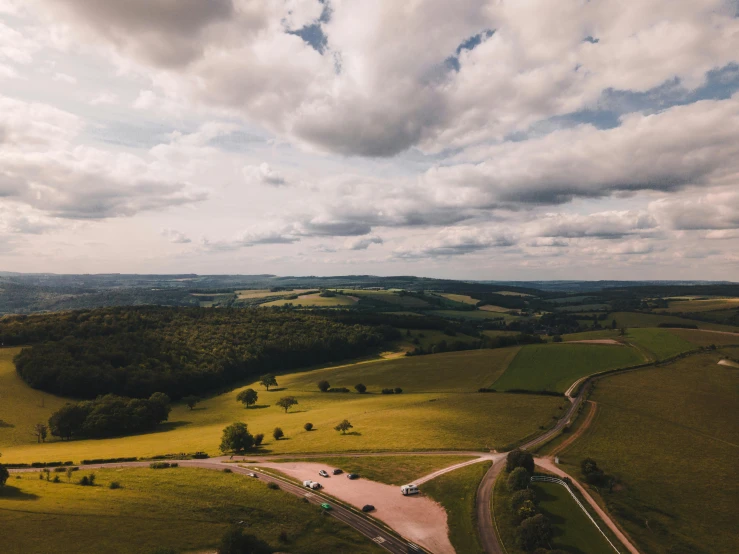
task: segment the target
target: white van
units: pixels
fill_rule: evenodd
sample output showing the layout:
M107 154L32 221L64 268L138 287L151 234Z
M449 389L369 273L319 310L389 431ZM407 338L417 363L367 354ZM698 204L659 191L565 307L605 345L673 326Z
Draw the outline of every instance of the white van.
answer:
M321 484L317 482L315 482L311 480L305 480L307 481L303 481L303 486L311 489L316 490L321 488Z
M418 486L414 484L408 484L400 487L401 493L406 496L416 494L420 493L419 492Z

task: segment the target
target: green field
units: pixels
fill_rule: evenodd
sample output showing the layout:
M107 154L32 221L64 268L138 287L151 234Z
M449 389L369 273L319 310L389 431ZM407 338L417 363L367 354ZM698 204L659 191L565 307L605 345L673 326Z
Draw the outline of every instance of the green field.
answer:
M476 524L476 493L479 484L485 474L490 467L491 462L483 462L458 469L454 471L440 476L422 485L420 490L444 507L448 516L449 538L456 551L460 554L482 554L483 550L479 542L479 536Z
M159 547L191 552L212 551L227 527L240 521L246 522L245 529L281 551L322 554L336 552L381 553L382 549L349 527L320 513L320 509L282 491L268 489L263 482L239 475L201 469L184 468L154 470L146 469L96 470L96 487L83 487L74 483L90 471L75 472L72 483L61 473L61 484L39 480L36 473L24 474L21 479L11 478L0 492L0 526L2 530L2 551L6 554L25 554L35 552L53 552L57 554L98 554L102 552L145 554ZM124 488L115 490L107 488L111 481L118 481ZM287 542L279 539L280 532L286 533Z
M732 326L687 319L671 315L664 315L630 312L617 312L608 314L608 322L615 319L619 328L624 327L628 328L635 327L648 327L657 328L661 323L670 324L694 324L700 329L710 329L736 332L738 328Z
M579 461L589 456L594 458L606 473L617 476L620 483L613 493L602 492L609 509L645 554L666 554L676 552L724 554L739 552L739 535L728 531L736 528L736 501L739 496L739 487L735 479L736 459L739 452L739 428L736 424L736 415L739 411L739 371L716 364L723 355L739 356L739 348L696 355L659 367L605 377L598 382L591 399L598 403L598 415L587 432L560 456L568 473L579 476Z
M429 310L428 314L444 318L455 319L467 319L471 320L490 319L502 319L506 322L517 320L522 318L519 316L513 316L506 313L480 310Z
M468 295L455 294L447 293L440 293L439 296L446 298L455 302L472 305L475 305L480 301Z
M627 330L626 340L635 344L646 351L650 357L659 360L665 359L681 353L696 349L696 345L684 339L667 329L641 328L632 328Z
M352 457L342 456L314 458L293 458L276 460L280 462L292 462L301 461L326 464L327 468L340 468L346 473L356 473L367 479L391 485L401 485L412 482L417 479L449 466L474 459L468 456L450 455L406 455L402 456L372 456Z
M683 313L700 312L720 310L727 310L739 308L739 298L713 298L709 299L681 300L669 301L669 307L663 311L669 313Z
M548 391L563 392L579 378L602 371L635 365L645 362L637 350L629 347L609 345L567 344L555 344L529 345L522 347L505 372L491 386L500 391L512 389L543 390Z
M150 456L171 453L204 451L216 456L223 427L235 421L245 421L252 433L266 434L262 453L292 453L412 450L481 450L500 447L537 432L540 426L549 426L564 400L551 397L463 392L473 390L502 371L512 350L482 350L406 358L390 361L359 363L328 369L278 376L279 390L266 391L255 384L250 385L260 391L257 406L246 410L235 398L240 389L205 399L192 411L180 404L174 406L168 421L155 432L126 437L95 440L52 441L37 445L30 431L33 424L47 419L52 410L51 399L41 412L29 408L38 403L38 394L23 383L7 360L12 359L12 349L1 350L7 362L0 366L0 378L9 389L3 389L3 408L0 449L6 462L73 460L127 456ZM358 377L368 385L402 387L405 393L399 395L320 393L314 384L325 377L335 386L346 385L352 388ZM294 395L300 403L287 414L273 404L284 395ZM332 428L346 417L355 426L351 433L341 435ZM278 426L284 430L287 439L274 441L270 432ZM312 422L316 430L307 433L303 428L306 422ZM54 407L64 402L56 398Z
M301 306L308 307L323 307L350 306L356 304L356 300L344 295L339 295L327 297L323 297L317 294L302 295L295 299L284 298L260 304L260 307L266 307L283 306L290 304L297 307Z
M300 289L280 291L272 291L265 289L251 289L247 290L238 290L234 292L239 300L251 300L272 297L291 296L304 294L316 289Z
M714 345L718 346L735 345L739 345L739 330L734 334L696 330L684 329L671 329L670 332L684 340L688 341L696 346L707 346Z
M620 336L620 332L618 329L614 330L609 328L610 329L604 329L565 334L561 336L565 342L570 341L592 340L609 339L619 341L624 340L624 337Z
M547 517L554 527L554 534L551 546L556 549L561 549L572 554L615 554L614 550L574 500L564 486L553 483L537 482L530 485L536 495L539 510Z
M431 305L424 300L416 297L398 293L398 291L384 290L345 289L336 289L343 294L360 298L364 297L386 303L412 309L417 308L426 308Z

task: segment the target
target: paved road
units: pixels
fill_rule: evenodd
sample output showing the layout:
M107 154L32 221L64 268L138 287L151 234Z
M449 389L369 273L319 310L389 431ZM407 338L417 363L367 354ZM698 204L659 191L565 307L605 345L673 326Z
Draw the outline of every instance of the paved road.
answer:
M505 554L500 542L497 537L492 511L493 492L496 481L505 464L501 459L492 466L485 475L478 488L476 505L477 525L481 545L485 553L490 554Z

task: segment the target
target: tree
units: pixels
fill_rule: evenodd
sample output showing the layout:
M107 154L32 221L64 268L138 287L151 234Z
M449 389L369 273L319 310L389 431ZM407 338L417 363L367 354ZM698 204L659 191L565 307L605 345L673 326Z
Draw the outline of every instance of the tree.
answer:
M507 484L508 490L512 492L524 489L528 487L530 480L530 475L526 469L522 467L518 467L512 471L508 478Z
M1 463L0 465L0 488L5 486L5 484L7 481L9 477L9 472Z
M273 436L275 440L279 440L284 437L284 433L283 431L280 427L276 427L273 431Z
M259 383L266 388L268 392L270 386L278 386L277 380L273 374L267 374L260 377Z
M397 387L394 389L394 393L397 394L401 394L403 391L403 389L399 387Z
M66 469L66 476L69 483L71 480L71 478L74 471L73 468L70 467Z
M551 540L553 534L551 524L543 514L538 514L530 518L524 520L519 527L519 544L523 549L528 551L533 550L538 547L544 547L548 545Z
M338 431L341 431L342 434L346 434L347 433L345 432L354 427L352 425L348 420L345 419L337 425L334 429Z
M253 389L249 388L240 392L237 396L236 399L247 407L256 403L258 399L258 392Z
M355 389L359 394L363 394L366 392L367 388L365 385L360 383L360 384L355 385Z
M288 396L281 398L277 401L276 405L284 409L286 414L289 409L293 406L298 404L298 400L292 396Z
M513 512L518 512L519 508L527 501L535 502L535 495L533 489L524 489L516 492L511 495L511 508Z
M535 516L538 512L536 505L530 500L526 500L519 508L516 513L516 514L521 521Z
M196 396L192 395L188 396L185 396L183 399L184 403L187 405L190 410L193 410L196 405L200 402L200 398Z
M330 389L330 385L328 381L326 380L320 380L317 385L320 391L322 392L326 392Z
M619 333L620 336L625 336L626 334L627 329L625 327L621 327Z
M171 409L170 405L171 401L168 395L160 392L154 392L149 398L149 407L151 420L157 423L167 420Z
M613 319L611 324L611 328L615 330L617 327L617 321L614 319Z
M305 431L311 431L313 428L313 424L311 423L306 423L304 426Z
M508 453L506 460L506 472L510 473L510 472L519 467L523 467L531 474L533 474L535 465L533 457L531 453L520 449L516 449Z
M49 420L49 428L53 436L57 436L63 439L71 440L72 436L80 432L87 416L87 412L80 405L68 403L52 414Z
M264 434L260 433L254 436L254 445L256 446L260 446L262 443L264 438Z
M270 554L274 551L268 544L254 536L249 534L245 534L243 529L239 527L232 527L224 533L217 550L217 554Z
M254 437L248 432L248 428L246 424L242 422L236 422L224 428L220 449L223 452L227 452L242 453L254 446Z
M554 335L553 338L553 342L555 343L559 343L563 342L563 340L561 336L559 335Z
M34 425L33 432L36 437L38 443L44 442L47 437L48 429L47 425L42 423L38 423Z

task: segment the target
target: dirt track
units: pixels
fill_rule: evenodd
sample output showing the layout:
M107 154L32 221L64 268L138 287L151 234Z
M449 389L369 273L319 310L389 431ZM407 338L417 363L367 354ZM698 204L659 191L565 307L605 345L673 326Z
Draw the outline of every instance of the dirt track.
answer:
M594 419L597 409L597 403L590 401L586 401L590 406L590 408L586 418L583 423L578 429L578 430L560 444L555 447L548 456L552 457L561 452L569 446L581 436L588 428Z

